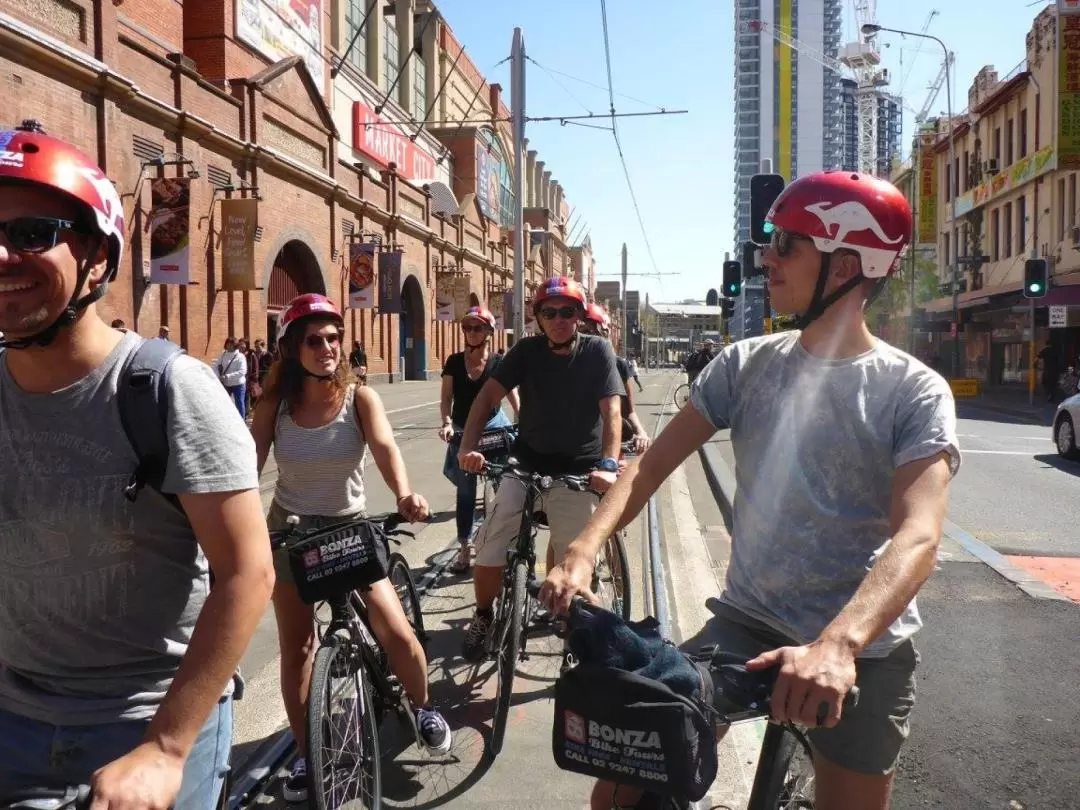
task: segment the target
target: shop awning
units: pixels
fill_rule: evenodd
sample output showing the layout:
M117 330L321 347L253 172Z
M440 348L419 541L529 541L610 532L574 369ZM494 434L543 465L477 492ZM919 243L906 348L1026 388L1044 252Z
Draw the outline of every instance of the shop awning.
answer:
M1036 299L1036 307L1051 306L1069 306L1080 305L1080 285L1073 285L1071 286L1051 286L1046 296L1041 299Z
M426 185L431 194L431 213L440 214L447 217L457 215L459 204L451 189L443 182L436 180L424 180L422 181L414 181L414 184L422 188Z

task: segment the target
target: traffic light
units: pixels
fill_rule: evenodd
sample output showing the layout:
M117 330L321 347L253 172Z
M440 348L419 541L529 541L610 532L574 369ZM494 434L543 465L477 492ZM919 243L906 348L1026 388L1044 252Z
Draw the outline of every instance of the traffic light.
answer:
M775 174L756 174L750 178L750 219L751 241L759 245L764 245L771 241L772 226L766 224L765 218L776 199L784 189L786 182L782 175Z
M1028 259L1025 263L1025 277L1023 293L1026 298L1041 298L1047 294L1049 283L1049 266L1047 260L1043 258Z
M729 319L734 318L735 300L726 298L721 300L722 316L725 319Z
M723 276L722 280L723 296L731 298L736 297L740 294L742 285L742 271L741 264L737 261L725 261L723 264Z
M763 272L756 266L759 247L752 242L745 242L743 246L743 257L742 266L745 270L744 277L748 278L756 276Z
M714 289L709 289L707 293L706 300L706 306L717 306L719 297L717 291Z

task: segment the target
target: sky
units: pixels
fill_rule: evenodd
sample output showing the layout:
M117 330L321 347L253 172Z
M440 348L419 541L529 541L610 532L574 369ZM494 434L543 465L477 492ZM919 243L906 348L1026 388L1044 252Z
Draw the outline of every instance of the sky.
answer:
M526 136L565 190L567 200L584 223L575 242L588 230L595 256L599 281L618 278L622 243L628 246L629 289L649 294L652 303L704 298L709 288L719 288L723 258L734 242L733 187L734 14L731 1L719 0L607 0L608 26L616 112L688 110L688 114L624 118L616 123L631 183L628 187L611 132L557 123L528 123ZM609 112L601 0L435 0L438 7L481 72L504 88L504 99L511 103L509 63L493 67L509 54L514 26L523 28L527 57L526 114L535 117ZM967 107L967 92L978 70L991 63L1003 77L1025 57L1025 37L1036 14L1052 0L985 0L978 4L956 0L877 0L877 23L919 33L933 10L937 11L926 33L940 37L955 55L953 107L957 112ZM914 113L926 101L928 87L940 69L943 55L938 43L881 33L878 40L892 77L891 93L901 92L906 102L904 148L911 142ZM845 41L857 36L852 5L846 0ZM931 110L933 116L946 110L944 89ZM631 188L638 202L643 228L632 203Z

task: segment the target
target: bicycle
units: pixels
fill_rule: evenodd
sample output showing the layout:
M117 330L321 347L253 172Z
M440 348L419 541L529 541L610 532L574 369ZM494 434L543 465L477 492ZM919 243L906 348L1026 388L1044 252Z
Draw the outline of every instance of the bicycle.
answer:
M527 597L527 587L537 582L535 538L538 524L535 517L537 498L557 484L562 484L577 492L587 492L589 475L550 476L521 470L512 461L505 465L487 462L481 475L496 481L506 477L514 478L525 487L525 497L517 539L508 550L503 582L497 601L492 628L486 643L486 657L498 660L496 706L489 748L491 758L497 757L503 746L517 662L528 660L525 644L525 633L530 624L533 600ZM629 617L630 591L628 558L621 536L613 535L601 551L594 574L592 591L603 599L610 593L611 605L617 614Z
M311 797L313 810L335 810L344 803L359 799L361 806L375 810L381 806L382 792L378 728L387 712L395 712L406 729L411 730L419 748L424 749L413 708L398 678L390 671L386 655L373 633L364 601L355 584L339 587L342 575L362 583L356 571L369 563L350 565L361 554L371 555L370 543L381 543L387 559L385 574L391 581L413 629L422 644L427 639L417 590L407 561L399 552L390 552L390 541L400 545L399 537L415 535L398 527L406 520L396 513L377 521L356 518L308 531L299 531L299 517L289 515L289 529L271 533L272 548L290 547L290 561L303 600L309 604L324 603L330 608L330 618L321 631L313 665L307 705L307 731ZM361 796L351 795L350 785L353 776L362 792ZM382 578L381 562L373 561L379 570L369 582ZM308 574L320 575L311 580L302 581L305 566ZM348 770L359 764L359 775Z
M681 409L690 401L690 383L682 383L673 391L673 401L676 408Z
M783 807L813 809L813 762L810 744L802 727L789 722L777 723L770 718L769 700L778 673L777 669L753 672L744 669L748 659L708 647L688 658L699 666L707 662L713 689L713 705L707 708L712 712L716 738L721 738L733 724L768 719L747 810L779 810ZM646 790L632 807L613 803L612 810L688 810L693 805L689 799ZM556 618L554 629L556 635L565 638L582 618L587 602L580 596L573 598L568 616ZM854 686L843 701L845 708L852 708L858 704L859 688ZM738 711L720 711L714 707L719 702L740 707ZM641 753L631 748L622 752L632 757ZM585 769L576 772L597 776L595 771ZM644 736L647 730L634 733ZM538 584L532 592L539 592Z
M507 458L511 451L517 435L517 430L516 426L492 428L484 430L477 444L476 450L488 458L495 460L501 460ZM490 513L498 483L491 481L486 477L482 477L479 483L480 490L477 500L477 508L485 519ZM460 446L464 431L454 431L450 442Z
M0 810L89 810L92 798L90 785L74 785L64 788L36 788L20 790L8 795L0 796Z

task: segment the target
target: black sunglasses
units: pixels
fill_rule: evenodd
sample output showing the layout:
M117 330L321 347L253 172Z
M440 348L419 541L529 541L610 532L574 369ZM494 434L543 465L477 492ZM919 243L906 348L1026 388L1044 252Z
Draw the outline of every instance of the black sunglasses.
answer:
M772 233L771 246L781 258L786 258L793 252L797 241L812 241L810 237L790 231L781 229L777 229Z
M83 226L76 221L49 217L20 217L0 223L0 231L14 250L25 253L41 253L53 249L59 241L60 232L66 230L79 233L83 232Z
M575 317L578 312L577 308L569 305L556 308L554 307L545 307L540 310L540 316L546 320L554 320L557 316L563 319L570 319Z
M464 323L461 328L464 333L483 333L488 328L484 325L480 324L469 325Z
M323 348L324 344L332 348L340 345L341 339L340 334L335 333L328 335L321 335L315 334L307 335L304 340L305 345L312 349L319 349Z

